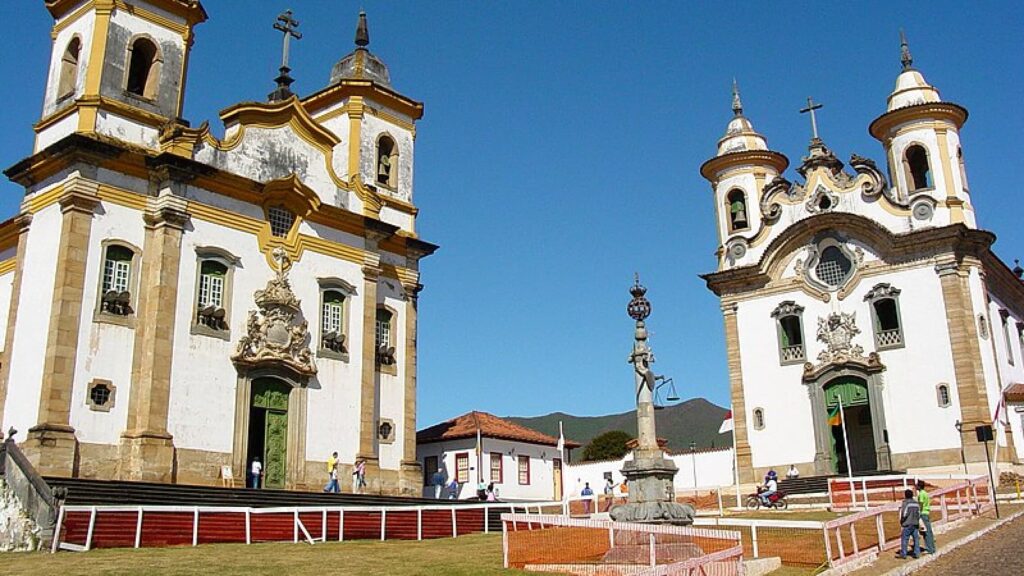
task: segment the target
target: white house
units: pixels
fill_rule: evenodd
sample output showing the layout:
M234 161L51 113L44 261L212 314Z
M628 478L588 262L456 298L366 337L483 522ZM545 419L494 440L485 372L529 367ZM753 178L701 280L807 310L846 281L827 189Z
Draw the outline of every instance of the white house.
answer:
M697 450L692 452L672 453L665 452L665 457L673 462L678 470L674 478L674 488L676 492L683 492L697 488L710 488L734 485L733 452L731 448ZM626 462L634 459L632 451L619 459L568 463L563 469L567 488L573 497L578 497L584 485L588 482L595 494L602 494L607 479L611 479L613 486L620 486L624 479L621 470Z
M365 17L360 16L354 49L336 63L324 88L303 98L290 93L286 73L268 102L242 102L223 110L224 138L217 138L205 121L194 128L181 118L194 28L208 17L199 0L122 0L99 2L47 1L54 20L49 74L33 152L4 173L26 189L20 213L0 226L0 342L0 417L4 429L14 426L26 454L44 475L213 484L227 465L238 478L254 458L263 459L265 486L317 489L326 482L325 461L336 450L346 475L357 458L365 460L369 492L419 494L421 473L415 451L417 294L421 291L419 261L437 248L417 237L413 185L414 135L424 105L394 90L386 65L369 51Z
M1024 282L991 249L996 235L979 228L971 192L967 177L968 148L961 146L960 131L969 116L964 107L944 101L913 65L906 43L902 44L902 69L883 113L870 124L869 131L881 144L884 158L880 163L852 154L848 170L816 132L792 182L783 177L789 158L768 148L767 140L755 131L735 93L732 119L714 157L703 164L701 174L711 182L719 237L718 270L705 276L709 288L722 299L738 466L745 482L756 480L768 469L786 470L793 463L804 476L847 471L957 469L967 464L973 472L985 470L985 448L975 430L995 423L999 462L1018 462L1023 444L1021 414L995 416L1006 388L1024 378ZM846 461L842 428L829 419L843 405L851 462Z
M440 469L449 483L454 478L459 484L458 499L476 498L477 483L494 484L501 500L531 500L542 501L561 500L563 493L563 458L568 460L571 449L578 448L579 444L568 440L564 441L565 456L560 452L558 439L484 412L474 411L417 432L417 458L423 469L423 495L429 497L434 497L433 475Z

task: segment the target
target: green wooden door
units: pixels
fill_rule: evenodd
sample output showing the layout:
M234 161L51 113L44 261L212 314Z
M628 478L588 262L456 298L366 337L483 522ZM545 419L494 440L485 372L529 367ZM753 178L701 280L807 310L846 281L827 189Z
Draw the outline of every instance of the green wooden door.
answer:
M269 410L266 415L265 434L265 455L264 460L265 486L269 488L283 488L285 484L287 437L287 423L288 419L287 412Z
M287 435L288 421L288 397L292 387L280 381L273 379L261 379L253 382L253 393L252 406L253 410L265 410L263 463L264 467L264 486L268 488L284 488L286 476Z

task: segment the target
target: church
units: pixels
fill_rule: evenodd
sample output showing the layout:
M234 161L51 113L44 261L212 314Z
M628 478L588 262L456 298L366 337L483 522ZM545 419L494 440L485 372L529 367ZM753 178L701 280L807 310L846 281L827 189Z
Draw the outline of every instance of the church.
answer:
M418 263L438 248L417 236L413 186L414 142L424 105L394 89L387 65L370 50L366 14L360 14L352 51L323 73L323 88L302 98L290 91L287 40L300 37L289 11L281 15L275 28L284 33L284 59L276 88L265 102L241 102L220 112L224 137L217 137L206 122L194 126L181 118L195 29L208 18L200 0L44 0L53 20L49 71L32 153L4 172L26 190L18 215L0 225L0 320L1 324L0 419L42 475L214 485L226 474L239 479L255 458L263 461L265 487L318 490L326 481L325 461L337 450L344 479L358 460L364 461L368 492L419 495L423 480L415 449L418 295L422 287Z
M908 43L902 38L900 72L883 112L867 128L881 144L884 158L880 163L853 153L845 165L818 135L814 111L821 106L807 100L813 136L791 182L784 174L791 160L770 147L745 113L735 87L731 119L715 156L700 167L712 187L718 234L718 270L702 277L721 301L735 432L736 461L742 482L757 481L769 468L782 472L794 464L803 476L892 470L984 473L987 449L977 429L994 428L991 457L999 463L1019 463L1018 446L1024 446L1022 413L1006 410L1005 393L1024 379L1024 269L1012 269L991 251L996 235L978 226L960 135L969 114L964 107L944 100L913 63Z

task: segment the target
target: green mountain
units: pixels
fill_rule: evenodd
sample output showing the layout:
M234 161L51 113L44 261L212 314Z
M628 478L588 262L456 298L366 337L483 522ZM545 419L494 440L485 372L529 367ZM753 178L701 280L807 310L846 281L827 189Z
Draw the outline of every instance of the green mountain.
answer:
M673 452L688 452L691 440L698 449L729 447L732 443L731 433L718 434L718 431L728 410L701 398L696 398L655 411L658 437L668 440L668 449ZM536 417L506 417L511 421L552 436L558 437L558 423L562 420L565 437L584 446L595 436L611 430L623 430L635 437L637 430L635 410L624 413L592 417L580 417L558 412ZM581 449L575 454L583 454Z

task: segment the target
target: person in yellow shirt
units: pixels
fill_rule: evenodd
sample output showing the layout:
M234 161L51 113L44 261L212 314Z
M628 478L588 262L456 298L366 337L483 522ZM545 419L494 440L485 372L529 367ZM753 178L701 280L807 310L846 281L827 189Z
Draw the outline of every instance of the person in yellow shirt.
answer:
M324 492L340 493L340 487L338 481L337 471L338 463L338 452L333 452L331 457L327 460L327 470L329 481L325 487Z

